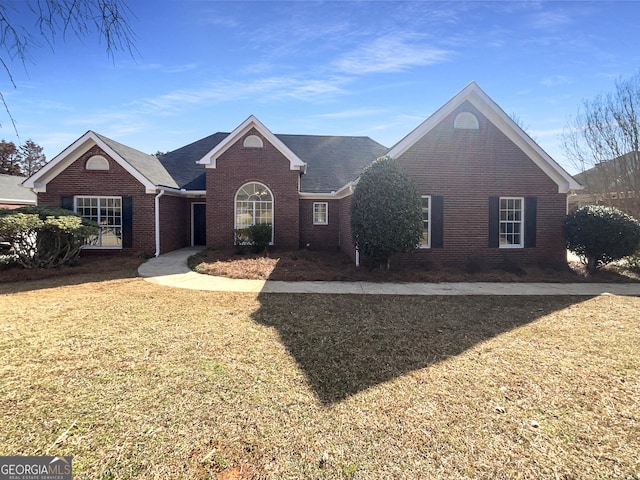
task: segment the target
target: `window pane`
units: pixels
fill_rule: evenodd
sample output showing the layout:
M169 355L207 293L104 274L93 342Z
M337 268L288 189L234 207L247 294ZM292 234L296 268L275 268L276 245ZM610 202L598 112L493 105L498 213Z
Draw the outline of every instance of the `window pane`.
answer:
M430 212L430 202L431 198L428 196L423 196L421 200L423 224L423 228L421 237L420 244L424 246L430 246L429 232Z
M100 229L97 236L88 239L86 243L88 246L105 247L122 247L122 212L121 208L122 202L120 197L76 197L76 212L84 218L98 223Z
M507 246L522 247L522 223L523 219L522 210L522 198L500 198L499 235L500 245Z

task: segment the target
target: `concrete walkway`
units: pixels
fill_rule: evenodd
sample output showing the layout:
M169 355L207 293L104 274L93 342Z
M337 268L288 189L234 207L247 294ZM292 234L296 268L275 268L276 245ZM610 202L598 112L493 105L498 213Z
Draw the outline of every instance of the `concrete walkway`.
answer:
M468 283L385 283L363 282L328 282L324 281L302 282L295 282L231 279L201 274L191 271L187 264L187 259L203 248L184 248L149 260L140 266L138 272L145 280L159 285L196 290L230 292L297 293L396 295L569 295L592 296L607 294L640 296L640 284L588 283L573 283L569 284L551 283L490 283L486 282Z

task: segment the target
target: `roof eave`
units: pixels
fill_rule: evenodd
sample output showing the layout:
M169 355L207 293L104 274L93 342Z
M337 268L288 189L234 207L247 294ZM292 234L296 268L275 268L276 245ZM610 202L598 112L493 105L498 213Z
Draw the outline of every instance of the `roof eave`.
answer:
M290 163L290 170L298 170L306 173L306 164L279 139L262 123L255 116L251 115L235 129L223 140L219 143L199 160L195 163L205 165L206 168L216 168L216 162L218 158L236 142L236 140L244 135L254 127L262 135L288 159Z

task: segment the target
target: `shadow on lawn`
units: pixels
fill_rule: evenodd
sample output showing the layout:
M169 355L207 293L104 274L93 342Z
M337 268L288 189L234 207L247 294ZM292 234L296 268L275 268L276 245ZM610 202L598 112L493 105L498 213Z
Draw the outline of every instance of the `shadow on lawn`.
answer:
M300 295L260 294L261 307L254 315L254 320L277 329L282 341L304 372L310 385L321 402L326 405L337 402L368 388L457 355L479 343L576 303L586 301L587 297L555 296L551 297L451 296L416 297L404 296L338 295Z

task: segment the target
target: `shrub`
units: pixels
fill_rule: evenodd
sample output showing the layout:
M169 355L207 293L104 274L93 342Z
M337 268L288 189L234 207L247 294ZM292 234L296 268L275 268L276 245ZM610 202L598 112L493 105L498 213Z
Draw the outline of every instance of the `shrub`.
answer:
M634 253L624 258L624 267L629 270L635 273L640 273L640 249Z
M614 208L601 206L590 205L581 208L569 214L564 222L564 234L567 248L581 257L589 274L593 274L606 264L632 254L640 247L640 222L619 210Z
M49 207L22 207L14 210L0 210L0 234L10 245L17 262L25 268L51 268L70 263L78 257L81 249L87 240L98 233L97 225L84 219L71 211L59 208Z
M252 246L254 251L257 253L264 251L272 240L272 228L270 224L255 224L245 228L240 228L235 230L235 247L238 254L244 254L247 246Z
M383 157L375 161L364 170L353 194L351 206L351 224L352 238L355 245L363 255L370 256L374 262L385 263L388 270L390 266L390 258L393 254L412 251L418 246L422 232L423 222L420 199L415 185L396 161L388 157Z
M249 237L253 246L255 252L259 253L265 250L271 241L272 239L272 228L270 224L255 224L248 227L249 233Z

